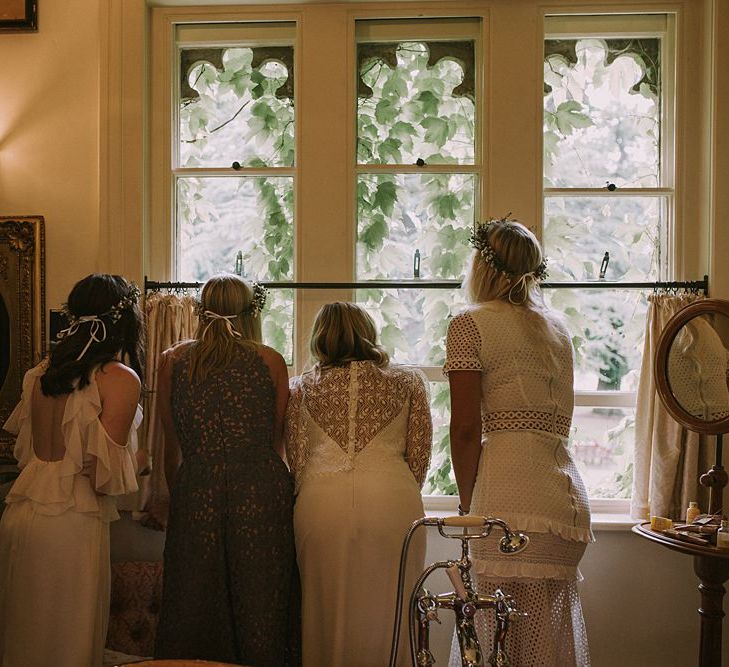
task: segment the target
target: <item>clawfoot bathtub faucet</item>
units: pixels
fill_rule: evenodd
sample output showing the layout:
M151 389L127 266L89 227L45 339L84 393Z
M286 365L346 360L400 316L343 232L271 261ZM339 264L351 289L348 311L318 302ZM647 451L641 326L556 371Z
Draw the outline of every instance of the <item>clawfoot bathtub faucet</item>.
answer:
M504 532L499 542L499 552L509 555L519 553L528 546L529 538L523 533L512 531L504 521L497 518L467 515L441 518L427 517L413 523L404 540L400 563L394 631L389 667L396 666L404 597L405 576L409 547L414 533L422 526L435 526L443 538L461 540L461 558L438 561L428 566L418 578L409 599L408 623L410 654L413 667L430 667L436 662L429 648L429 630L431 621L440 623L438 609L452 610L455 615L455 626L462 667L482 667L486 664L501 667L510 665L505 646L506 637L511 620L527 615L517 610L515 600L498 589L489 595L477 593L474 589L470 572L472 564L469 554L469 541L488 538L495 526ZM496 624L491 653L486 663L476 634L475 615L478 610L494 609ZM455 589L451 593L433 594L424 587L426 581L436 570L444 569ZM458 532L449 532L446 528L463 530ZM469 529L478 529L469 534Z

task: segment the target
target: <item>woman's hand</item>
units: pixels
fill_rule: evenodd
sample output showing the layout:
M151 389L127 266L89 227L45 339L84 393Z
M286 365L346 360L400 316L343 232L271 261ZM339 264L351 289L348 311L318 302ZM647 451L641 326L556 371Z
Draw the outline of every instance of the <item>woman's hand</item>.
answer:
M169 500L157 500L148 509L145 517L139 522L145 527L154 530L161 531L165 531L167 527L169 512Z

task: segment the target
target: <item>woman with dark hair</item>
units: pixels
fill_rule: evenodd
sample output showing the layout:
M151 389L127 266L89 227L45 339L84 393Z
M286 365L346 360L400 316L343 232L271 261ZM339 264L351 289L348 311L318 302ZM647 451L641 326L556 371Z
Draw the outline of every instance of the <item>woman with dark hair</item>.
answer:
M4 667L101 666L108 620L110 576L109 547L109 522L118 518L115 496L136 491L136 430L142 418L139 404L141 381L141 315L137 305L139 290L120 276L93 273L72 288L65 310L70 324L47 359L24 375L22 399L3 427L17 436L14 454L21 472L5 499L7 506L0 522L0 662Z
M403 540L412 522L424 516L421 491L429 465L432 442L432 426L426 380L418 370L390 364L387 353L377 344L377 333L371 317L361 307L350 303L325 304L315 319L310 348L315 362L314 369L291 381L291 396L286 417L286 448L295 476L297 491L294 518L297 554L302 579L303 667L380 667L388 663L394 618L399 560ZM405 588L410 591L424 564L425 536L420 532L413 544ZM399 654L403 665L408 664L407 633L402 633Z
M490 540L472 542L473 571L479 593L491 594L498 588L514 597L519 609L528 613L528 617L510 627L506 650L514 666L589 666L590 658L578 590L578 563L592 538L589 504L584 484L566 446L573 413L573 356L570 336L560 319L543 304L538 285L547 272L540 244L531 231L514 219L499 219L477 224L471 239L474 248L464 284L471 306L451 320L448 330L445 367L451 390L450 436L452 461L459 492L461 512L503 518L512 528L529 533L530 546L520 554L504 556ZM476 620L483 646L491 642L495 628L494 615L479 615ZM460 655L453 651L450 665L461 665Z
M165 473L171 496L164 556L164 581L161 611L154 654L160 658L195 658L262 667L283 667L296 664L298 655L298 616L293 524L293 480L283 460L282 427L288 396L288 372L282 355L261 343L261 314L266 294L264 288L228 274L209 279L202 289L196 340L180 343L163 354L158 376L158 403L165 436Z

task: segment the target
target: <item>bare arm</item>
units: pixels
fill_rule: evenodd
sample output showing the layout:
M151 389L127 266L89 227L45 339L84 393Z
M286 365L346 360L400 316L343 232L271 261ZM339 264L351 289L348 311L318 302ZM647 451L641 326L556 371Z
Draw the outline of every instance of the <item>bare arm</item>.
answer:
M172 417L171 402L171 387L174 358L171 350L162 353L157 376L157 412L162 426L164 437L164 469L166 482L169 490L172 490L181 461L181 451L179 441Z
M97 373L96 379L102 406L102 410L99 419L109 437L118 445L125 446L128 440L130 431L140 398L141 384L139 378L133 370L119 362L112 362L104 365Z
M99 420L108 437L118 446L127 447L130 433L140 397L141 383L134 370L119 362L114 361L106 364L97 372L96 379L101 405ZM96 492L103 495L104 491L97 489L97 471L96 464L87 466L86 471Z
M292 472L297 476L301 473L301 470L305 461L305 452L302 451L303 446L302 435L299 428L299 421L303 395L301 388L294 385L290 392L290 397L287 405L284 423L284 432L283 439L288 463Z
M289 384L288 371L283 357L277 352L271 348L263 347L262 352L263 358L269 369L275 390L275 411L273 429L273 448L285 463L286 461L285 445L283 436L284 428L284 420L289 397Z
M459 491L461 508L469 511L478 468L481 450L481 371L456 371L450 370L449 378L451 401L450 439L452 463Z

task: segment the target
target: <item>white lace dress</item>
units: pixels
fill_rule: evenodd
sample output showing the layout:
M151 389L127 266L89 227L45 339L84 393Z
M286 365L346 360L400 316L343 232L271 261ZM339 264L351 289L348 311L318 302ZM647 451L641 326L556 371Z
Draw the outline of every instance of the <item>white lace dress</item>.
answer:
M473 545L474 571L479 591L491 593L497 586L515 598L519 608L530 615L510 626L506 649L514 666L589 666L590 660L577 583L580 578L577 566L592 535L588 499L582 479L566 447L573 409L573 364L569 336L559 325L551 324L554 339L550 342L538 334L540 315L500 300L474 306L452 319L448 331L445 373L462 370L482 372L482 451L470 510L474 514L495 516L506 520L511 527L529 533L531 544L523 553L507 557L497 552L497 540L483 540ZM493 614L480 614L479 635L486 656L490 652L494 629ZM453 651L450 665L462 664Z
M404 537L411 523L424 515L420 489L428 469L432 439L432 429L426 381L418 371L395 366L380 369L370 362L353 362L345 366L310 372L291 380L291 395L286 417L286 451L295 476L297 494L294 517L297 557L302 581L303 667L381 667L388 663L393 626L399 559ZM425 531L413 544L405 591L410 591L425 562ZM405 641L401 642L399 665L409 665Z
M109 522L118 518L115 496L136 491L136 430L143 417L138 406L128 444L120 445L111 440L100 421L101 403L94 372L87 386L68 395L62 417L61 429L65 453L60 460L46 461L37 457L34 449L31 402L34 387L45 370L42 365L28 371L24 379L22 398L3 428L17 436L14 454L21 472L5 499L7 505L0 522L0 664L4 667L101 667L108 620L110 583ZM94 488L88 476L92 466L95 470L96 483Z

